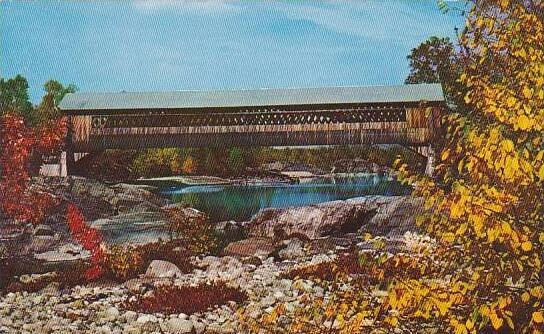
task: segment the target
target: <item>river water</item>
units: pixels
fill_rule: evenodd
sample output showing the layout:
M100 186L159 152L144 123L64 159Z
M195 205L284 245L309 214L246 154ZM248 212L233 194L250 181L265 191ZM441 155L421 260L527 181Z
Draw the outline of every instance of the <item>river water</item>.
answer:
M410 188L387 176L382 176L375 174L363 174L364 175L318 178L306 180L296 184L235 185L217 186L213 185L199 186L174 186L161 189L162 193L176 202L186 202L195 208L208 214L213 222L229 220L242 221L248 220L261 209L272 207L276 208L297 207L337 200L341 200L368 195L384 195L389 196L410 194Z

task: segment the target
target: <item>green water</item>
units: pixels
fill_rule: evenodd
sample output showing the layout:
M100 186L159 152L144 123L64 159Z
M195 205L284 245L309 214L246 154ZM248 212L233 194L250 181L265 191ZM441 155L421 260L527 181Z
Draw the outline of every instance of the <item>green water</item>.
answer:
M337 200L341 200L368 195L384 195L388 196L409 194L410 188L389 177L370 174L350 177L330 178L318 178L307 182L296 184L250 185L246 186L240 185L212 186L175 186L163 188L162 192L176 202L187 202L193 207L208 214L212 221L216 222L228 220L245 221L249 219L261 209L272 207L276 208L297 207Z

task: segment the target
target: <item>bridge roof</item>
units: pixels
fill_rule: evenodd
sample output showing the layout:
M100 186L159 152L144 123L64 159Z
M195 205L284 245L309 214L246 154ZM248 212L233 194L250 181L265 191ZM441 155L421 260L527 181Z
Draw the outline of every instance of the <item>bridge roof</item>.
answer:
M149 92L128 92L104 93L78 92L65 96L60 105L61 109L68 112L73 111L154 109L189 109L212 108L253 107L305 105L357 104L384 103L415 103L423 101L432 102L444 102L443 92L440 84L415 84L413 85L350 87L306 88L267 89L247 90L199 91Z

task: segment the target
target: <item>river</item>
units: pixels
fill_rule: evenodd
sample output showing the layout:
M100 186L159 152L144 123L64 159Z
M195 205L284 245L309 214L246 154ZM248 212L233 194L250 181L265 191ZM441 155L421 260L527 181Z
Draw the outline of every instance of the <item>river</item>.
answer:
M248 220L262 208L272 208L297 207L337 200L341 200L368 195L384 195L389 196L410 194L410 188L387 176L382 176L375 174L359 174L354 176L314 178L294 184L229 185L179 186L171 186L162 189L162 193L176 202L185 202L195 208L208 214L213 222L230 220L241 221Z

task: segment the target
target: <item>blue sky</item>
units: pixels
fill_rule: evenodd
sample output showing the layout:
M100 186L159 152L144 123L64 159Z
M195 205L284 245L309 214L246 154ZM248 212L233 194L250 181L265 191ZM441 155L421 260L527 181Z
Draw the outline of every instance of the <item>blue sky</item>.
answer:
M151 0L147 1L0 1L0 75L8 78L20 73L29 80L32 101L37 102L41 96L43 83L49 79L76 84L81 91L131 91L205 89L225 89L401 84L409 71L406 56L411 49L430 36L454 36L454 27L462 27L464 20L455 13L444 14L439 11L435 0L287 1Z

